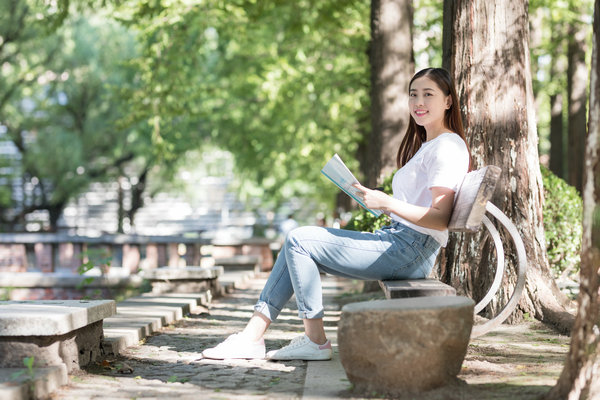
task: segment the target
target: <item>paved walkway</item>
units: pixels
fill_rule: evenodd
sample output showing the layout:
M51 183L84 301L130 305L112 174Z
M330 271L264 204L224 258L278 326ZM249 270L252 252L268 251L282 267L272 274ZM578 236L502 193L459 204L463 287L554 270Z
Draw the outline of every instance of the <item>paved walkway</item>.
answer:
M301 361L275 362L263 360L229 360L221 361L202 359L201 352L204 348L214 346L229 335L240 330L252 313L252 308L267 277L261 276L248 281L243 287L224 297L214 300L210 309L199 310L147 338L142 344L125 349L120 356L109 359L75 376L70 376L70 384L53 393L51 399L175 399L301 399L330 398L340 391L348 388L349 384L339 362L336 350L333 361L327 362L305 362ZM302 323L297 317L295 304L292 300L265 336L267 350L280 347L302 332ZM339 308L334 298L349 288L350 281L326 277L324 281L324 293L326 308L325 329L335 345Z

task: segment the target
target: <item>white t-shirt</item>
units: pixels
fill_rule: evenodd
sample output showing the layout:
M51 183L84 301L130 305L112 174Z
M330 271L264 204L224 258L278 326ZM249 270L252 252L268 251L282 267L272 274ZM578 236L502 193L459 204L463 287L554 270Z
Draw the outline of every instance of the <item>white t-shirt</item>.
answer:
M438 187L450 188L456 192L468 171L469 163L469 154L466 144L458 134L450 133L443 133L434 139L423 143L414 156L401 168L394 175L392 184L393 192L393 197L414 205L428 207L432 205L431 187ZM447 243L448 235L448 230L441 231L422 227L414 224L392 213L392 219L406 225L419 232L430 235L444 247Z

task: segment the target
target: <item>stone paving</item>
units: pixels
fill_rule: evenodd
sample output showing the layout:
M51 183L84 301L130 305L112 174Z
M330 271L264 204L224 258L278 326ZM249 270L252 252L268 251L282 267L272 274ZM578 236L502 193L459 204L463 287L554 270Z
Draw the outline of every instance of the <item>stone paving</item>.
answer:
M303 396L308 363L301 361L274 362L263 360L228 360L222 361L203 359L200 352L205 348L214 346L229 335L242 329L252 312L252 307L265 283L266 276L261 276L247 282L246 286L225 297L213 300L212 307L190 315L150 337L139 345L127 348L120 356L105 360L75 375L70 375L70 384L53 393L52 399L169 399L173 398L182 399L297 399ZM297 315L295 303L292 299L277 321L272 325L265 338L268 350L280 347L302 332L302 324ZM328 277L323 280L326 309L325 323L329 338L335 340L340 311L334 297L350 289L351 282Z

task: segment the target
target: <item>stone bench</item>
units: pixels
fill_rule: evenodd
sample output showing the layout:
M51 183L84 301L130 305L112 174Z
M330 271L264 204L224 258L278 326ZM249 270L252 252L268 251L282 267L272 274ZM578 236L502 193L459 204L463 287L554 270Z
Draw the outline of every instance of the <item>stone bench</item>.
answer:
M103 338L103 320L115 314L116 306L113 300L50 300L46 301L0 301L0 368L22 368L24 358L34 356L34 367L65 365L69 373L95 361L102 351L101 346Z
M254 255L235 255L237 256L225 257L219 257L214 259L216 265L222 266L226 270L230 271L233 270L252 270L256 272L260 272L261 268L261 257Z
M502 323L515 308L524 287L527 262L523 242L512 222L490 202L501 170L493 165L467 174L457 194L449 226L450 231L471 232L477 231L483 223L495 243L498 263L494 280L487 294L476 306L471 299L457 295L453 287L434 279L379 281L387 300L349 304L343 307L338 333L340 357L349 379L359 390L382 390L390 394L399 394L406 391L420 392L447 384L458 375L470 339L485 333ZM496 316L485 323L473 326L474 315L480 312L491 300L500 286L504 273L504 250L498 231L487 217L486 212L492 215L508 232L518 255L517 280L512 296Z
M520 235L514 225L505 214L489 201L493 194L501 171L498 167L488 166L467 174L457 194L449 226L449 232L477 232L483 224L491 237L495 245L497 262L494 280L485 296L474 307L474 314L480 313L494 297L501 284L505 270L504 261L504 249L500 235L494 224L486 215L487 212L508 232L518 256L517 279L512 295L509 300L494 317L482 324L474 325L471 337L478 337L488 332L504 322L516 306L524 288L527 263L524 245ZM422 279L420 280L402 280L380 281L380 286L388 299L422 296L456 296L456 290L452 287L435 279Z
M254 256L259 258L259 265L260 271L271 271L274 262L272 245L275 243L272 239L253 237L255 238L242 239L238 240L232 239L220 239L216 238L212 240L210 248L207 251L216 259L238 256Z
M218 277L222 275L224 271L222 266L204 267L197 267L191 266L189 267L164 267L153 269L143 271L142 276L151 283L153 294L170 293L176 292L181 293L194 293L208 291L215 293L219 292L219 286Z
M37 272L26 272L14 273L0 272L0 297L9 300L36 300L63 299L75 299L87 297L114 298L127 293L130 289L142 287L143 279L137 275L124 275L113 273L119 269L114 268L109 274L99 275L81 274L65 271L49 273Z
M442 386L452 382L460 371L467 349L474 316L474 303L470 298L459 296L449 297L435 296L426 297L371 301L347 304L343 308L338 330L338 342L340 359L348 377L358 392L365 393L376 393L395 396L413 392L420 392Z

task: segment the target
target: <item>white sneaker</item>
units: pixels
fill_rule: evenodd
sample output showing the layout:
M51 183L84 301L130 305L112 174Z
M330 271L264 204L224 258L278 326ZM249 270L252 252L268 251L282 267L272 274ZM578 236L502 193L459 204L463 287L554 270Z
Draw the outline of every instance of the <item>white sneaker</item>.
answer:
M229 336L226 340L219 344L215 347L206 349L202 352L202 356L205 358L221 360L226 359L261 359L265 358L265 349L264 338L254 343L241 334L237 333Z
M294 338L290 343L290 344L278 350L269 351L267 354L267 359L272 360L306 360L310 361L323 360L330 360L332 356L332 347L331 343L328 339L325 344L319 345L313 342L305 335Z

